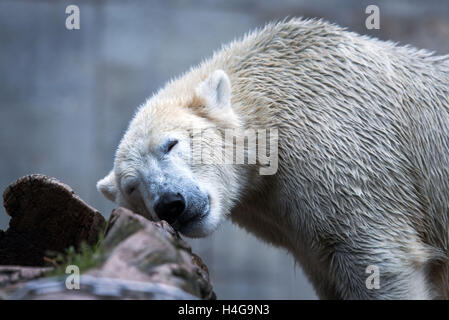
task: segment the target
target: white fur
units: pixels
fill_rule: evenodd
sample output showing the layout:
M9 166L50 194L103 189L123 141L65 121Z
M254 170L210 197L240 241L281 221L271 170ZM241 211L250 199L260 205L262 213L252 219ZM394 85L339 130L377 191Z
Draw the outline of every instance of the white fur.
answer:
M278 24L272 24L224 47L210 59L169 83L142 106L132 121L115 155L114 173L98 183L98 187L109 199L115 195L116 201L148 216L156 189L167 184L177 188L177 182L155 183L153 176L184 168L177 174L189 186L199 186L198 193L207 193L210 199L210 212L206 219L196 225L188 235L201 236L211 233L226 216L266 241L288 249L301 264L321 298L352 299L448 298L449 202L449 64L447 58L358 35L321 21L292 19ZM223 148L220 137L223 129L232 128L243 133L245 129L279 129L279 168L274 176L259 176L259 165L200 165L182 161L187 150L188 130L193 127L212 129L201 146L212 151ZM125 176L132 176L145 186L145 205L124 195L116 186ZM380 289L370 291L365 285L367 265L377 265L381 271ZM178 151L166 156L160 154L159 147L172 134L181 141Z

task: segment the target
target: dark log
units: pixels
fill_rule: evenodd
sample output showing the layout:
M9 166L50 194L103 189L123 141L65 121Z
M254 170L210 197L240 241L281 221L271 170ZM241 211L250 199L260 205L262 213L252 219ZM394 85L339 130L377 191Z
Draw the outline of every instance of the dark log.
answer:
M44 256L49 251L61 252L70 246L77 248L84 242L90 245L96 243L101 232L104 228L106 223L102 215L79 198L70 187L53 178L37 174L33 174L22 178L11 184L3 193L4 205L6 211L11 217L8 230L0 238L0 265L45 266Z

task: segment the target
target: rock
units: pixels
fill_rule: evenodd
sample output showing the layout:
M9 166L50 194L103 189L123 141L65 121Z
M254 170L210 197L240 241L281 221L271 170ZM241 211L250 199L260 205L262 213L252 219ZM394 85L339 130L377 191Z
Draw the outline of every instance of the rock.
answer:
M106 223L102 215L79 198L70 187L53 178L37 174L33 174L19 179L6 188L3 195L5 209L11 217L8 230L0 235L0 265L42 266L46 263L43 258L48 250L62 252L70 246L79 247L82 242L90 245L96 243L100 234L104 230Z
M192 295L176 287L158 283L152 283L119 279L95 277L87 275L82 275L79 289L68 290L65 285L65 280L59 277L51 278L44 278L28 282L19 289L3 297L7 299L37 300L107 300L131 299L160 300L198 300L198 297ZM0 289L0 299L2 293Z
M108 223L107 234L102 244L104 252L104 262L100 268L88 272L87 274L96 276L162 284L179 288L192 295L202 299L211 299L216 298L209 280L209 274L207 268L198 256L193 254L189 245L181 239L175 230L166 221L152 222L124 208L114 210Z
M51 270L51 268L30 267L12 266L0 266L0 299L5 296L7 292L11 292L17 288L21 282L32 280L41 277ZM3 291L2 288L7 288L7 290Z
M45 278L25 283L8 297L15 299L190 299L215 299L216 297L209 280L209 276L207 268L198 256L192 253L191 249L165 221L157 222L152 222L124 208L117 208L111 215L107 228L108 232L101 245L101 254L99 266L84 272L80 277L80 290L67 290L64 277Z
M45 267L44 268L38 267L33 267L11 266L0 266L0 288L18 282L25 280L29 280L37 278L43 276L47 272L51 270L51 268Z

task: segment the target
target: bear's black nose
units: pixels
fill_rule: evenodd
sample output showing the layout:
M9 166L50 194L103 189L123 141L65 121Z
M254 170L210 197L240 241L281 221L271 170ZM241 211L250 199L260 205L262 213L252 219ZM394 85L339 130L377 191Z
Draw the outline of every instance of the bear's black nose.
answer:
M183 196L179 193L173 193L169 192L163 194L155 204L154 209L159 218L166 221L170 224L174 222L185 210L185 200Z

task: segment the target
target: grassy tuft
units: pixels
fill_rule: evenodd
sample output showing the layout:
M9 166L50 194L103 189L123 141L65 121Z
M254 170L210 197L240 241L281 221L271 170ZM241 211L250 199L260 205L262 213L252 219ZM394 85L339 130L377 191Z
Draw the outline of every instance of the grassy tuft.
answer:
M66 267L69 265L74 265L78 266L81 274L85 271L98 266L102 261L102 248L101 244L104 236L100 236L99 239L95 245L90 246L82 242L78 251L72 245L68 248L62 253L52 252L48 252L46 257L43 259L51 266L55 268L49 272L48 276L58 276L66 274Z

